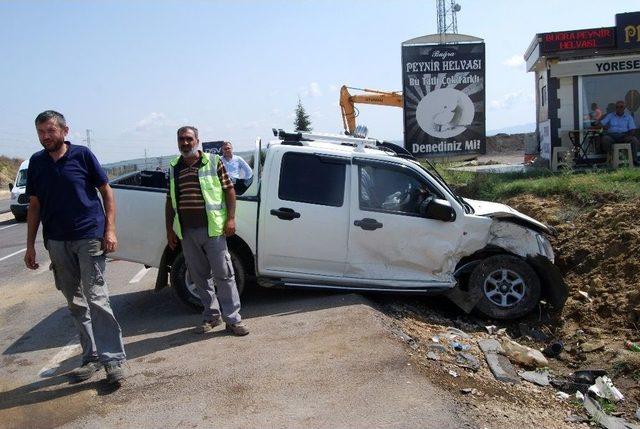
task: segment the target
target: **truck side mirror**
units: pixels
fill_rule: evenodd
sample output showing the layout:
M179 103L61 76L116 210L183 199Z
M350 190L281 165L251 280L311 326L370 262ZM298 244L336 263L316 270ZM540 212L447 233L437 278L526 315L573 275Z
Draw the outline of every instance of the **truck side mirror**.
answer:
M14 186L14 185L13 183L9 183L8 185L9 187L9 191L11 192Z
M236 179L236 180L234 184L234 189L237 196L244 194L248 188L249 188L252 183L253 179L253 177L252 177L248 179Z
M451 205L447 200L440 199L436 199L430 196L421 203L419 210L421 215L426 218L444 221L445 222L453 222L456 217L455 211Z

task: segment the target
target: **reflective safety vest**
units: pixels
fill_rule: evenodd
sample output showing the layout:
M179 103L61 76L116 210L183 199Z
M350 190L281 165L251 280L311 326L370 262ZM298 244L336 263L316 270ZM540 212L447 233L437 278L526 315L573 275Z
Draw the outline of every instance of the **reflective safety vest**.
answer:
M219 155L211 155L205 152L201 152L202 161L198 170L198 174L201 192L205 202L205 210L207 218L208 230L208 236L213 237L223 235L227 213L221 184L217 174L217 167L219 160ZM182 230L179 218L177 199L177 187L175 177L175 167L180 159L180 155L170 162L169 175L169 180L171 203L174 211L173 228L179 239L183 239Z

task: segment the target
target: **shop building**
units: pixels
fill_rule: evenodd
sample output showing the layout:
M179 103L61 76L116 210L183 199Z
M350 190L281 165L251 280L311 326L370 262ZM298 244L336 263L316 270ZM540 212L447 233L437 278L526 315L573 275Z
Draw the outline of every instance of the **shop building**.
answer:
M583 145L585 159L591 162L606 162L606 156L599 147L598 140L590 130L599 117L613 111L616 101L624 99L627 112L632 115L637 127L640 127L640 12L618 14L615 17L615 27L607 27L536 34L524 55L527 71L535 74L536 104L536 128L538 139L538 155L545 160L551 160L553 154L562 149L574 149L578 143Z

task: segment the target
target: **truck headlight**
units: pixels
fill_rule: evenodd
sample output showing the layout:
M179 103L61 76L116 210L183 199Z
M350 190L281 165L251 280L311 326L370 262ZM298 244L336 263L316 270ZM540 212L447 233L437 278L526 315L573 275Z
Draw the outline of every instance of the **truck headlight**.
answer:
M550 242L544 235L540 234L536 234L536 238L538 243L539 250L539 254L540 254L546 257L553 263L554 261L554 254L553 249Z

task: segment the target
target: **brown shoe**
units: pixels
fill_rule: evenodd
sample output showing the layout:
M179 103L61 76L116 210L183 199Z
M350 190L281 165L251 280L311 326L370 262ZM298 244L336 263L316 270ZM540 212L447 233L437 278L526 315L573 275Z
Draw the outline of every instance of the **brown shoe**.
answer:
M237 336L244 336L249 334L249 330L243 322L237 322L239 323L231 324L227 323L225 328L227 331L232 333Z
M207 321L203 321L203 323L195 328L195 333L199 334L203 334L212 332L215 327L221 324L221 320L219 319L215 319L217 320Z

